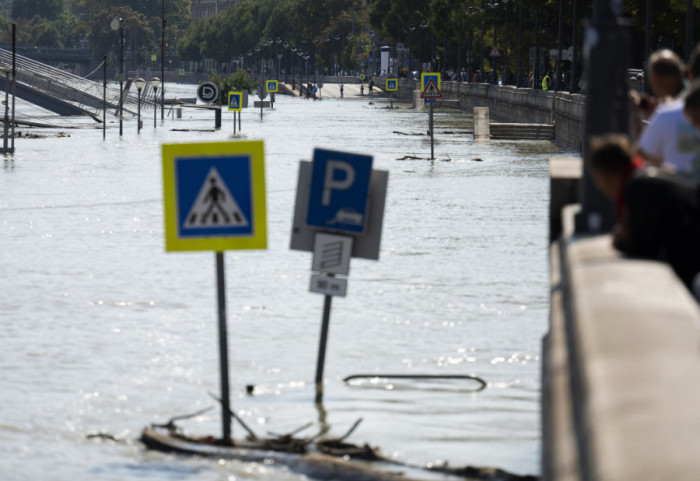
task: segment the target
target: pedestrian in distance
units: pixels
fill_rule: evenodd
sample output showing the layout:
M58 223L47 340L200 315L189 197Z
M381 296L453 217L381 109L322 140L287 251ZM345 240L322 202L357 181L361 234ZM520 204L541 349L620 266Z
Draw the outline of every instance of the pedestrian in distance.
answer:
M343 82L340 82L340 98L343 98L344 94L344 87Z
M551 71L550 71L545 74L545 75L542 80L541 87L542 85L542 90L545 91L550 90L552 86L551 77Z

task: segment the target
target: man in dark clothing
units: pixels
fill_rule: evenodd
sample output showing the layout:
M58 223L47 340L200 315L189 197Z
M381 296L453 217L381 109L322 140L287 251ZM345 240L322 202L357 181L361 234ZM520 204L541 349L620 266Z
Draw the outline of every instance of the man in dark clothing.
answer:
M591 143L591 156L590 167L593 180L604 195L618 203L618 224L614 238L614 246L631 257L659 260L667 262L687 287L692 291L694 279L700 271L700 200L696 186L686 179L653 167L641 169L639 160L632 157L629 143L626 137L621 135L610 135L594 138Z

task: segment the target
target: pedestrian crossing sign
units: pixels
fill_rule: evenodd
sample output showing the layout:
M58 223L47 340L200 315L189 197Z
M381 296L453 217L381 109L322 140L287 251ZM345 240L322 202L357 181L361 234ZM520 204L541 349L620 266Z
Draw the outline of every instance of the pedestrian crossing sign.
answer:
M438 98L442 98L443 96L441 92L437 86L434 79L430 78L428 81L426 86L421 94L421 98L428 100L431 99L433 100Z
M278 92L278 81L276 80L267 80L266 83L266 91L269 93L273 93Z
M232 91L228 93L228 111L242 111L242 106L243 92L232 92Z
M386 91L397 91L398 89L398 80L396 79L386 79Z
M176 144L163 144L162 157L166 251L187 251L212 250L217 252L239 249L265 249L267 245L264 163L264 149L262 140L233 142Z
M432 80L436 86L438 90L442 90L441 81L441 73L429 73L423 72L425 73L421 73L421 92L424 92L430 81Z

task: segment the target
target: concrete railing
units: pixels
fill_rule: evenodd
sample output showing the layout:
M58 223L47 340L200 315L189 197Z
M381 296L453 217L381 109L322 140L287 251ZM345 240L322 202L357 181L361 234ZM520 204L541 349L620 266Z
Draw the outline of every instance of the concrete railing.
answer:
M553 124L555 131L555 141L561 145L581 151L585 118L585 96L563 92L546 91L480 83L449 82L442 82L442 92L446 99L459 100L460 107L463 111L472 112L474 107L489 107L492 121L514 123L545 124ZM420 89L419 81L414 80L400 79L398 97L409 102L413 97L413 91Z
M560 232L550 250L551 299L549 331L543 341L542 414L542 476L543 480L580 481L692 480L700 470L700 456L695 452L700 441L700 385L695 381L700 375L700 310L696 301L666 263L625 258L614 249L609 235L582 237L572 232L578 205L559 208L575 195L576 179L580 174L580 161L570 158L555 160L552 172L552 212L561 211Z

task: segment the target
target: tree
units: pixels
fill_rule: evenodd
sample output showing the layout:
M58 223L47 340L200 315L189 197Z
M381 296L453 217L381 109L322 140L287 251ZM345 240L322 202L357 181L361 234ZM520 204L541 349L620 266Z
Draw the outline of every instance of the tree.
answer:
M36 16L46 19L53 20L57 20L64 11L64 4L63 0L13 0L12 5L12 17L15 19L23 18L30 19Z

